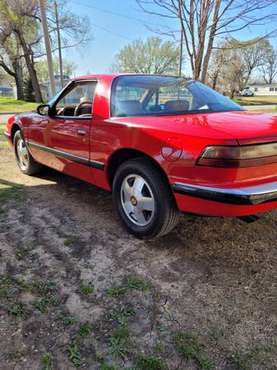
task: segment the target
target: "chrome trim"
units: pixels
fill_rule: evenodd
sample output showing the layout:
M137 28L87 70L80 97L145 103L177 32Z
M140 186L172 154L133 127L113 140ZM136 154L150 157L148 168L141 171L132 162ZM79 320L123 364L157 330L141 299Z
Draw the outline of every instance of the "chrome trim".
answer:
M48 152L57 156L60 157L70 160L74 162L88 166L96 169L103 170L104 170L104 163L99 161L91 160L90 160L86 158L77 156L70 153L59 150L52 148L36 143L32 141L28 141L27 144L28 145L35 148L43 151Z
M277 181L275 181L270 183L254 186L245 187L241 188L222 188L203 186L177 182L172 185L173 191L177 193L208 200L222 203L242 205L255 205L275 201L277 201Z

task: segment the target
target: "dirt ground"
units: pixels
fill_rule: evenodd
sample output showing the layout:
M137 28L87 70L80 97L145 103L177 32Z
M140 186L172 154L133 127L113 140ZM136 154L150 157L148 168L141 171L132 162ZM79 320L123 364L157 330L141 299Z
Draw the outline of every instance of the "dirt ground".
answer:
M75 179L47 170L38 177L23 176L16 166L12 152L2 138L0 145L0 370L65 369L143 369L147 370L178 369L222 369L226 370L277 369L277 211L268 213L255 223L246 224L237 219L205 218L184 215L179 225L169 236L149 242L139 241L128 235L114 218L110 194Z

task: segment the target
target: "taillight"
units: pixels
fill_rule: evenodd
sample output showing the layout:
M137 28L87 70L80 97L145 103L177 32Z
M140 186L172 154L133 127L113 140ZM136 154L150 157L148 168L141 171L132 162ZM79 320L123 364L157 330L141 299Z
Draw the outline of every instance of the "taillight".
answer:
M263 165L264 164L277 163L277 142L273 142L275 143L270 143L254 145L234 146L210 146L206 147L197 161L197 165L205 166L218 167L247 167Z

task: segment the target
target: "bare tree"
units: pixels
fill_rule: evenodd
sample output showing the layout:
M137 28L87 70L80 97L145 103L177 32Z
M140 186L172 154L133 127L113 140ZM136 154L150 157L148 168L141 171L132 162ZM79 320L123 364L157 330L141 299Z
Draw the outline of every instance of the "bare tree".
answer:
M194 79L201 79L204 83L206 80L209 63L216 38L223 38L230 35L235 32L244 30L248 27L254 27L276 19L276 0L174 0L137 0L138 4L143 10L152 15L170 19L180 23L183 34L185 47L189 60ZM262 38L269 35L267 33L260 38ZM155 30L159 33L163 30ZM270 31L271 35L275 30Z
M277 75L277 51L273 49L274 48L270 45L264 56L264 63L261 67L262 76L264 81L268 84L271 84L274 80Z

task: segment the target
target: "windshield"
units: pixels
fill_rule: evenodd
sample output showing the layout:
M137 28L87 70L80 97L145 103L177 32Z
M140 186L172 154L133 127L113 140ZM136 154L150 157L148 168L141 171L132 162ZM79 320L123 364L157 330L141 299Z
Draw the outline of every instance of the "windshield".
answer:
M236 104L229 99L218 93L207 86L197 81L187 80L183 78L166 76L153 76L134 75L130 76L121 76L116 79L113 85L112 91L111 110L111 115L118 117L152 115L169 115L227 111L242 110L240 106Z

